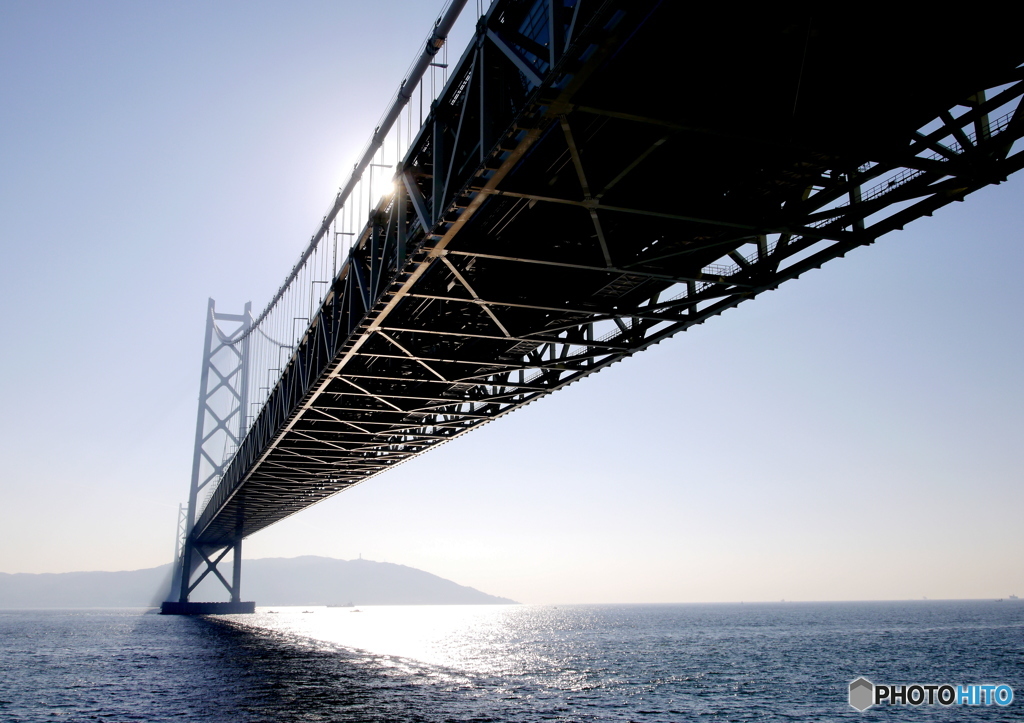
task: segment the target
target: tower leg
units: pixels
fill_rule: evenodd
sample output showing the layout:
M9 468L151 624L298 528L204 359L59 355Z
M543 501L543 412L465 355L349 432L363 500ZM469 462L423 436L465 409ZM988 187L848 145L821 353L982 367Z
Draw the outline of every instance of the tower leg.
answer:
M241 567L241 557L242 541L239 537L234 544L233 571L232 581L231 600L234 604L241 602L240 593Z
M186 538L182 553L181 564L181 581L179 599L179 603L187 604L190 591L189 584L191 576L192 566L192 544L190 539Z

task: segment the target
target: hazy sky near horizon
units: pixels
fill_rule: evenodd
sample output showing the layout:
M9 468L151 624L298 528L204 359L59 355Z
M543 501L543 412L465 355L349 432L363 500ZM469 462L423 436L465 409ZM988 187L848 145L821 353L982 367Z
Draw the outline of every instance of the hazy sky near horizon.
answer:
M359 556L414 566L487 592L527 602L649 602L1000 597L1024 593L1021 440L1024 434L1022 173L776 290L247 539L245 557ZM177 504L187 498L206 299L228 312L265 304L308 241L439 11L439 2L400 2L43 3L9 0L0 4L0 323L4 349L0 361L0 572L47 572L148 568L171 560Z

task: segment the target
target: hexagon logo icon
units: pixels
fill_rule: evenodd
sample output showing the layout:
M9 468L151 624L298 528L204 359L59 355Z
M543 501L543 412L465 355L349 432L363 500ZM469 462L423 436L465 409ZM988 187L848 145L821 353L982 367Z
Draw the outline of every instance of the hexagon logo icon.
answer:
M861 712L872 706L873 702L873 684L865 678L861 677L849 683L849 703L852 707Z

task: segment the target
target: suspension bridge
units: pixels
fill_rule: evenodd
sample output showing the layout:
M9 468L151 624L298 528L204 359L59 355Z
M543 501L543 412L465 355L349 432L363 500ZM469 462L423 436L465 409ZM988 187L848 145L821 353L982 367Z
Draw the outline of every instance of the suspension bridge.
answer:
M241 600L241 542L245 537L434 447L736 306L991 184L1000 183L1024 164L1014 144L1023 136L1024 50L1011 27L978 17L894 16L862 7L758 8L738 14L647 0L500 0L476 9L473 39L457 58L444 42L467 2L450 0L437 19L357 163L279 290L261 312L222 313L209 301L189 503L180 509L176 575L165 613L245 612L254 606ZM222 580L230 603L190 602L194 587L209 574ZM230 580L216 566L233 553Z

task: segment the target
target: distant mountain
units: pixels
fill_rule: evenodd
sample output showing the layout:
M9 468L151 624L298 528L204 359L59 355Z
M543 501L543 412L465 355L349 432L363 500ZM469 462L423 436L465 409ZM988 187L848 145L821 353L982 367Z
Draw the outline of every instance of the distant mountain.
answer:
M511 604L515 601L490 595L411 567L362 559L349 561L315 556L272 558L243 561L242 598L263 605L295 605L342 604L371 605L476 604ZM83 572L52 574L0 574L0 608L125 607L155 606L165 597L170 583L170 564L155 568L121 572ZM193 593L192 600L214 601L226 599L226 592L211 574ZM222 572L228 575L231 567L228 562Z
M154 604L154 598L164 594L156 590L166 591L170 583L170 563L156 568L124 572L78 572L54 574L14 574L0 573L0 608L117 607L149 606Z
M490 595L421 570L401 565L360 559L348 561L316 556L305 556L294 558L268 558L243 562L242 598L255 601L260 605L301 605L353 603L359 605L445 604L509 604L515 601Z

